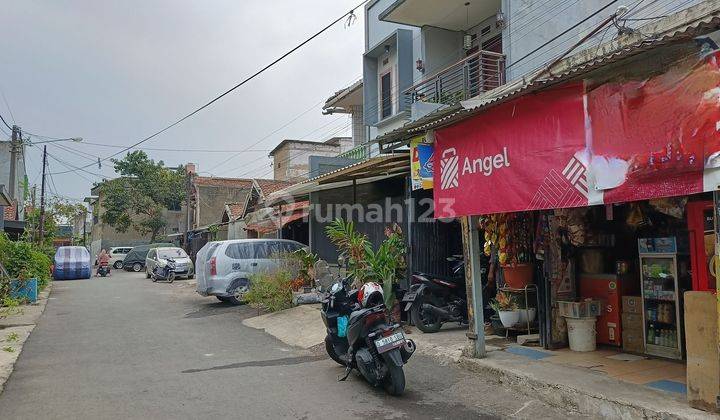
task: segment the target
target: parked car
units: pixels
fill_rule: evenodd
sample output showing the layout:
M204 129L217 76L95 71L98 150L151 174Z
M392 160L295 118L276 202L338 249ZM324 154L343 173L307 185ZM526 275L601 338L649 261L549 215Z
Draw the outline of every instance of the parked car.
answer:
M145 265L146 278L150 278L155 268L163 268L167 263L169 259L173 259L175 263L175 268L174 272L176 277L185 277L190 279L194 277L194 266L190 258L182 248L174 247L151 248L147 254Z
M154 244L140 245L132 248L125 257L123 261L123 268L127 271L142 272L145 266L146 256L150 249L161 247L175 247L175 245L171 243L152 243Z
M197 278L196 292L204 296L214 296L221 301L236 304L241 304L243 294L249 289L251 275L278 268L280 262L278 256L296 251L307 246L291 240L269 239L242 239L210 242L198 251L195 263Z
M53 264L53 276L55 280L89 279L91 276L91 259L89 251L85 247L79 246L63 246L58 248L55 254Z
M121 269L123 266L123 262L126 256L132 249L132 247L111 247L108 253L109 253L110 257L109 264L116 269Z

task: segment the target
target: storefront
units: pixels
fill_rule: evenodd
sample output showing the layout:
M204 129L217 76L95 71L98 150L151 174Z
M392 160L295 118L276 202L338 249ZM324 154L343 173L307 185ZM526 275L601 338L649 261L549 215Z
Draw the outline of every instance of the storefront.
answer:
M644 68L633 67L588 75L487 108L477 115L434 131L434 195L436 218L465 217L464 242L472 284L473 332L478 356L484 354L482 309L491 302L483 302L481 290L492 288L496 298L492 302L507 327L529 337L536 332L543 348L568 346L568 324L575 333L582 317L595 326L594 341L603 346L664 359L685 360L693 344L686 341L697 333L683 331L686 325L693 327L693 319L686 319L685 292L694 291L709 296L715 289L716 220L712 194L720 185L720 137L717 129L720 116L718 54L687 44L666 53L665 62ZM481 266L483 254L490 258L486 266ZM486 281L479 273L489 271Z

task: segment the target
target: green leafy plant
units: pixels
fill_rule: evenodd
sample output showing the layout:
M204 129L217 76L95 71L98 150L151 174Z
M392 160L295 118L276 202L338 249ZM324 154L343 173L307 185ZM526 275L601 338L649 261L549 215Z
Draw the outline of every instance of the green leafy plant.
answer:
M513 311L518 310L518 304L514 296L508 293L502 292L498 292L495 299L490 302L490 307L498 313L501 311Z
M354 276L356 282L365 283L367 274L366 259L366 250L369 242L366 236L356 231L353 221L346 221L342 219L336 219L326 227L326 233L331 242L337 247L341 254L343 254L348 258L347 263L350 274Z
M388 308L392 307L395 300L394 285L398 283L405 270L405 257L406 248L401 229L396 223L392 228L386 228L385 233L387 239L374 251L369 243L366 245L365 252L367 271L366 279L370 281L375 281L382 284L385 303Z
M13 348L9 346L6 346L1 349L4 351L9 353L13 353L16 351Z
M16 342L19 340L19 336L18 333L14 332L10 333L6 336L6 341L11 342Z
M315 276L314 269L315 264L318 260L318 255L309 252L306 248L301 248L292 253L292 256L299 261L298 279L302 280L304 285L311 286Z
M101 195L100 204L104 211L100 211L100 218L119 232L126 232L131 228L143 235L149 235L150 242L155 242L166 225L165 213L166 209L180 208L181 203L185 200L186 191L185 184L185 176L182 168L168 169L162 161L156 162L148 157L143 151L134 151L129 153L122 160L113 160L115 171L119 173L121 177L100 183L100 191Z
M254 307L259 307L274 312L286 309L292 307L292 300L293 296L291 287L292 277L289 271L285 270L278 270L270 273L262 273L251 277L249 290L244 296L245 300Z
M219 225L215 224L211 224L213 225L208 226L207 230L210 235L210 239L212 240L216 240L217 239L217 235L219 231Z
M353 222L337 219L326 228L326 232L331 241L337 246L340 252L349 256L348 269L354 275L356 283L363 283L373 281L382 284L386 306L391 309L395 300L394 286L403 276L406 268L405 259L406 249L405 240L399 225L395 224L386 228L385 233L386 238L376 251L365 235L358 233L355 229Z

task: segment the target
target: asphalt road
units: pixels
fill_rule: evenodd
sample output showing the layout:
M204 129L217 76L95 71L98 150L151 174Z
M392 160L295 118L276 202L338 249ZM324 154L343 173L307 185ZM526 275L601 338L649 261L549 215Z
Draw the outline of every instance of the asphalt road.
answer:
M569 414L450 366L442 366L425 357L415 355L406 368L407 390L401 398L390 397L381 389L374 389L353 374L347 382L338 383L335 378L344 371L322 353L290 348L273 337L242 325L241 320L258 314L253 308L231 306L197 295L188 281L177 281L173 284L150 282L141 274L114 271L111 278L56 282L45 312L26 344L5 390L0 396L0 419L101 419L271 418L372 418L415 419L436 418L469 419L507 417L530 418L567 418Z

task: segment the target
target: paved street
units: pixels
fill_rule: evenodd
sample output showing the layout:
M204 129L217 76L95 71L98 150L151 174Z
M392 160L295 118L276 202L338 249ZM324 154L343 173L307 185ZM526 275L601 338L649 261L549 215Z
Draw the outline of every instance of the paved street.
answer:
M527 397L483 381L454 367L442 366L423 356L415 356L406 368L408 389L402 398L389 397L381 389L373 389L354 374L346 383L335 382L342 370L323 354L290 348L269 335L242 325L241 319L256 315L257 311L247 307L233 307L196 295L188 281L154 284L140 274L115 272L111 278L56 282L46 311L26 344L5 390L0 397L0 419L84 418L373 418L492 418L496 417L545 418L567 417L567 413L556 410Z

